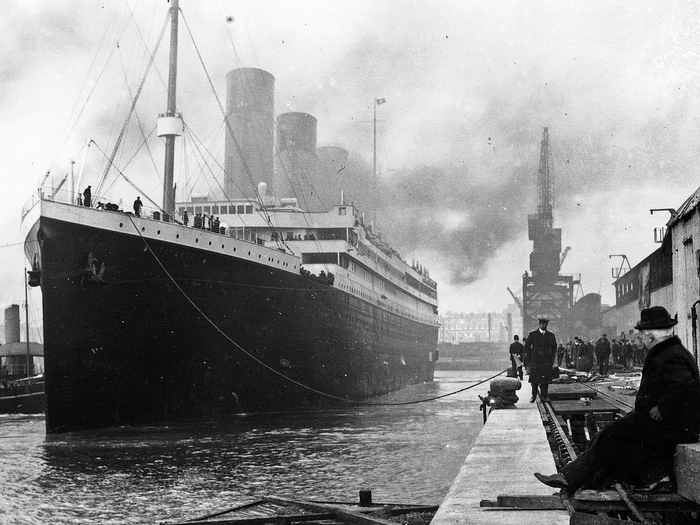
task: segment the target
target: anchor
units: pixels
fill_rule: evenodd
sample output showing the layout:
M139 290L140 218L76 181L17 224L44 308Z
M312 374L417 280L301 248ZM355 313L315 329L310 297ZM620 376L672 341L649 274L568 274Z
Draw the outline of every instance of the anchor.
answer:
M106 284L104 279L105 265L104 261L100 264L98 259L94 257L91 251L88 256L87 267L84 269L80 270L81 280L81 287L84 291L88 285L102 285Z
M33 259L32 270L27 270L28 278L28 285L32 287L40 286L41 282L41 271L39 265L38 254L35 254Z

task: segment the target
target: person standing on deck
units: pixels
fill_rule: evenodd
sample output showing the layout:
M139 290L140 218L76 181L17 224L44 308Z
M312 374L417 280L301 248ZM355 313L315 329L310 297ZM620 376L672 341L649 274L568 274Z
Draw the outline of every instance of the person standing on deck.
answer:
M514 334L514 342L510 346L509 350L513 373L515 377L518 377L521 381L523 378L523 368L522 363L524 347L522 343L519 342L519 336Z
M638 486L651 486L671 478L676 444L698 442L700 428L700 379L696 361L674 333L673 328L677 323L662 306L657 306L642 310L640 322L634 327L640 332L645 346L649 351L643 366L641 380L635 402L634 410L622 418L612 422L596 434L585 452L561 468L561 472L553 475L534 474L539 481L551 487L563 489L572 494L577 489L604 477Z
M140 215L141 210L142 206L142 201L140 200L140 196L137 196L137 198L134 202L133 204L133 208L135 216L139 217Z
M83 205L86 207L91 207L91 187L89 184L85 190L84 189L83 196Z
M539 390L541 400L546 400L548 395L548 386L552 381L553 377L553 373L552 369L555 361L557 346L555 335L547 330L549 320L544 318L538 319L539 324L539 328L533 331L528 335L524 350L524 365L529 371L529 381L532 387L532 396L529 402L534 403L536 399Z

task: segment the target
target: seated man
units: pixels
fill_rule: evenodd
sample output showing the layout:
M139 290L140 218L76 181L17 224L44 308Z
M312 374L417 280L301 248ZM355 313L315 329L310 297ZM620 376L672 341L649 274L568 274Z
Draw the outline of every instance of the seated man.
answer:
M535 473L535 477L544 484L572 492L585 485L595 477L605 476L637 486L645 486L656 482L672 472L672 463L675 446L680 443L697 442L700 428L700 385L697 363L673 333L673 326L677 323L662 306L642 310L640 321L635 327L641 334L648 351L633 411L598 432L585 452L572 462L562 467L561 472L549 476Z

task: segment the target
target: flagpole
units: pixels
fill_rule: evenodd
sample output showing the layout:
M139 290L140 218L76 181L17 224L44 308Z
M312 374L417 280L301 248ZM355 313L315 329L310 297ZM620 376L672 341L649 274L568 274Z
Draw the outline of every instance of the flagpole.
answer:
M378 225L377 224L377 210L378 196L377 192L378 186L377 159L377 106L386 102L386 99L382 98L379 99L375 98L374 101L373 136L373 163L374 179L373 183L374 189L374 207L373 234Z
M373 222L372 229L376 228L377 216L377 203L378 199L377 194L377 177L378 179L377 170L377 156L376 152L377 148L377 105L378 99L374 99L374 108L373 131L373 172L374 180L373 178L374 192L374 207L373 214L374 218Z

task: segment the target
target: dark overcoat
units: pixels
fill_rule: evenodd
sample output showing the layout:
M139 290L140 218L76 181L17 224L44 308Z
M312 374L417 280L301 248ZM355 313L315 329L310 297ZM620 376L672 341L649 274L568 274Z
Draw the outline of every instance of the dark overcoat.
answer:
M640 466L660 455L670 458L677 443L697 442L700 429L700 383L697 365L693 357L682 345L679 339L675 336L656 345L649 351L643 367L642 377L635 403L635 409L628 415L610 424L598 433L590 449L591 453L609 465L630 468ZM657 422L650 417L649 411L657 405L664 420Z
M656 345L648 352L642 371L642 377L635 403L635 411L646 414L657 405L664 421L656 424L661 426L669 440L677 442L696 441L700 427L700 381L698 375L698 368L694 358L683 346L678 338L675 336Z
M524 366L529 369L529 383L550 384L553 378L553 373L552 369L555 361L557 345L555 336L552 332L546 331L542 333L538 330L534 330L528 335L524 350Z

